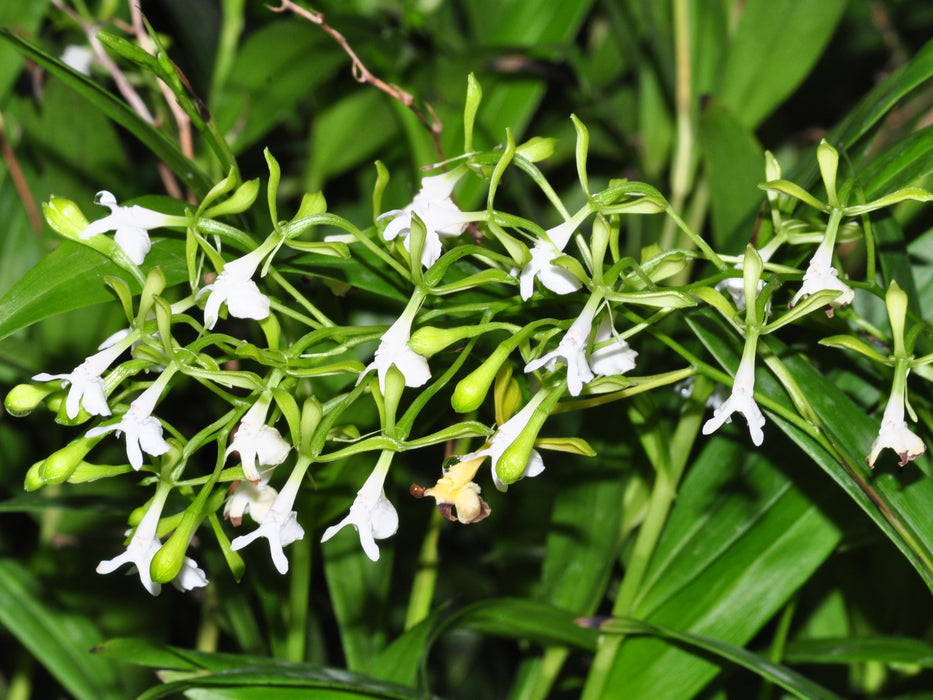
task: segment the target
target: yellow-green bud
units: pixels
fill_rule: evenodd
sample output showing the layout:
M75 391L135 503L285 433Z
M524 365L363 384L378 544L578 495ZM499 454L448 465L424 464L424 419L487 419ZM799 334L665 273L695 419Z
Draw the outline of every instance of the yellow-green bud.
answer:
M184 513L181 522L170 537L154 556L150 565L150 574L153 581L160 583L170 583L179 573L184 563L187 548L198 521L197 517L191 509Z
M58 233L67 238L78 239L89 223L80 208L72 201L65 198L53 196L50 201L42 205L44 215L50 226Z
M43 484L57 484L66 481L80 464L89 451L100 441L101 437L88 438L82 437L75 440L68 445L54 452L46 458L39 468L38 475Z
M57 390L59 383L42 385L19 384L9 391L4 401L4 408L11 415L15 417L22 417L29 414L50 394Z
M540 425L529 424L509 446L502 454L494 467L499 479L503 484L508 485L516 482L523 476L529 460Z
M556 138L545 138L536 136L527 141L516 148L516 154L532 162L536 162L547 159L553 154L555 148Z
M460 327L448 329L425 326L416 330L409 339L408 343L409 347L422 356L428 358L454 343L473 336L477 333L477 329L472 327Z
M40 461L33 464L29 469L24 480L24 487L27 492L35 491L44 486L45 484L39 474L43 461Z
M457 413L467 413L477 410L482 404L497 374L499 367L507 358L512 349L511 345L498 347L479 367L458 382L451 397L451 405Z
M68 482L73 484L89 482L122 474L132 471L132 467L128 464L124 465L102 465L89 463L85 461L81 461L67 480Z

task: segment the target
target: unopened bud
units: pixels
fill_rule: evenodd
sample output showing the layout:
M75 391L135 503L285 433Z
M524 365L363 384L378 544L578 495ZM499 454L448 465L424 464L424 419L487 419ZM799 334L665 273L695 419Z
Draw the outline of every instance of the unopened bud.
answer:
M57 389L55 384L36 385L30 384L19 384L9 391L4 401L4 408L11 415L15 417L22 417L31 413L46 397Z
M53 196L50 201L42 205L44 215L51 228L64 237L74 239L79 239L81 233L85 230L89 223L80 208L72 201L65 198Z
M38 476L44 484L57 484L66 481L80 464L91 449L100 441L101 437L88 438L81 437L53 453L46 458L38 470Z

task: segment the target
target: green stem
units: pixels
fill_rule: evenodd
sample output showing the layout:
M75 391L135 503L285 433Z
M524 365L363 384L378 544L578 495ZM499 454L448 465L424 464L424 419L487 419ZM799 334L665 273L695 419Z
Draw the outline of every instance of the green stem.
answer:
M405 630L410 629L426 618L429 614L437 579L439 566L438 545L440 530L443 519L438 510L433 508L431 518L424 539L419 557L418 566L412 585L412 589L405 621Z

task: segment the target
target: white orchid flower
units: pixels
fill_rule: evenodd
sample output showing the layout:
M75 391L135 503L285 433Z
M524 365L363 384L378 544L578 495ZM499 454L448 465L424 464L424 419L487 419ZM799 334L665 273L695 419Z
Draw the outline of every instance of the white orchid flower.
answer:
M714 416L703 425L702 431L703 435L709 435L725 423L730 423L732 413L739 412L745 416L752 441L757 447L763 443L763 427L766 421L754 398L754 361L755 357L754 352L743 356L735 376L731 396L714 410Z
M233 452L238 452L246 480L255 481L260 479L259 466L277 466L285 460L291 448L289 444L282 438L278 430L265 424L268 402L261 399L255 403L242 418L233 439L225 452L225 459Z
M219 316L221 304L226 303L230 315L237 318L263 320L269 316L271 303L269 298L260 292L252 277L259 265L266 251L261 249L257 249L236 260L225 263L224 267L213 283L207 285L198 292L197 296L210 292L204 308L204 325L212 330Z
M363 369L358 382L372 369L377 370L380 389L384 394L386 377L390 368L393 364L403 375L406 387L419 387L426 383L432 375L426 358L414 351L408 344L411 334L412 319L407 311L382 335L372 362Z
M893 391L886 406L879 433L872 445L870 453L866 459L868 466L874 467L875 462L881 451L886 448L894 450L900 458L899 466L903 466L922 455L926 450L926 446L922 439L908 428L905 418L905 398L903 392Z
M184 220L180 217L163 214L137 205L127 206L119 206L114 195L108 191L99 191L95 201L99 204L107 207L112 211L108 216L90 223L79 236L85 240L95 235L110 231L115 231L114 240L132 261L138 265L142 264L151 247L148 231L154 228L171 225L177 225Z
M413 213L417 215L425 225L426 235L421 255L421 263L426 268L430 268L440 256L442 251L441 238L460 235L471 218L459 209L451 198L454 185L466 171L465 166L446 173L422 178L420 190L414 197L412 202L403 209L389 211L379 216L379 220L392 218L383 232L383 237L390 242L399 236L403 237L406 250L410 250L410 233Z
M537 240L531 250L531 259L522 269L519 276L521 299L528 300L533 292L533 283L536 278L549 290L560 295L568 294L580 288L583 283L568 269L553 264L553 260L563 254L562 252L579 223L576 217L546 231L550 240L541 239Z
M101 376L125 349L125 345L112 345L89 357L69 374L56 374L40 373L31 378L36 381L48 381L60 379L62 387L71 384L66 400L66 414L69 419L75 419L78 415L81 406L91 415L110 416L111 412L107 402L104 382Z
M376 562L381 554L375 541L391 537L398 529L398 516L394 507L386 497L383 488L390 460L381 460L377 466L360 489L346 517L338 523L326 529L320 542L326 542L345 526L351 525L357 530L362 548L369 559Z
M297 513L292 509L302 477L307 466L296 468L286 484L276 497L261 520L259 527L251 533L235 538L231 543L231 549L235 551L240 550L258 538L264 537L268 540L272 561L279 573L284 574L288 572L289 564L283 548L304 537L304 530L297 521Z
M96 569L97 573L104 574L111 573L127 562L134 566L138 572L142 585L152 595L158 595L161 590L161 584L151 581L150 566L153 558L163 545L157 535L157 529L165 497L157 495L133 533L132 538L124 553L110 560L101 561ZM181 570L171 583L183 591L207 585L208 581L204 572L191 557L185 557Z
M615 336L614 342L593 351L588 357L589 369L597 376L614 376L624 374L634 368L638 354L635 350L631 349L624 339ZM607 315L603 319L594 336L594 346L613 338L612 319Z
M556 349L527 364L524 369L525 373L534 371L544 366L550 371L554 371L560 362L566 366L568 390L573 397L579 395L584 385L595 378L588 362L586 353L589 334L592 329L593 313L585 310L582 314L575 320L561 340Z
M507 491L507 485L500 480L496 467L500 458L525 429L528 425L535 410L546 398L546 394L542 392L535 397L524 407L499 427L487 444L479 450L461 457L461 462L466 463L481 457L489 456L491 460L492 474L494 483L497 489L502 492ZM528 461L520 478L537 476L543 472L545 468L542 457L537 450L532 449Z
M854 298L854 290L838 278L839 273L832 264L832 247L821 245L812 258L805 273L801 287L792 299L789 306L793 307L799 300L817 292L825 290L836 290L842 293L829 303L833 307L840 307L851 303Z
M159 420L151 415L163 388L163 384L157 381L131 403L129 408L118 423L93 428L86 433L86 437L94 437L114 431L118 434L125 434L128 461L134 470L138 471L142 465L142 452L155 456L162 455L171 448L162 436L163 429Z
M248 513L255 523L261 523L278 495L278 490L268 485L273 469L269 469L260 473L259 479L255 482L244 480L239 481L224 506L223 515L235 526L239 526L244 515Z

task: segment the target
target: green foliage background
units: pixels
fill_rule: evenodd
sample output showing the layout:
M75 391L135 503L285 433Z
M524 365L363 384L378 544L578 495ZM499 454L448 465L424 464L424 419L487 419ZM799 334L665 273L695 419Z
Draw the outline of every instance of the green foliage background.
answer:
M298 508L307 536L288 550L295 573L280 578L262 550L248 553L248 575L238 584L220 574L203 593L151 598L132 580L92 572L120 538L131 499L116 483L64 485L25 495L21 484L27 468L70 437L46 415L0 419L0 678L9 697L120 697L189 691L191 697L425 697L576 697L675 698L818 697L921 697L933 687L930 588L933 584L933 493L928 456L900 470L890 460L859 481L891 377L862 359L814 345L833 328L820 319L775 351L783 356L827 429L834 452L776 417L763 450L752 451L740 430L715 436L677 454L676 421L703 419L703 406L686 406L672 391L560 417L560 434L584 436L600 456L552 458L545 476L488 496L495 516L473 527L441 526L434 604L428 617L406 631L406 611L424 539L438 536L439 521L426 503L405 502L408 483L432 481L443 457L398 460L389 497L400 504L401 526L376 565L364 558L351 531L322 548L319 533L340 514L371 466L349 463L326 468ZM590 178L594 190L617 176L650 182L719 250L738 255L755 235L762 204L765 148L775 153L790 178L811 187L818 183L814 145L827 134L869 197L926 180L932 168L933 7L919 0L588 1L509 0L335 1L316 4L374 74L430 104L443 126L439 141L446 157L460 154L466 74L475 73L485 92L475 133L479 149L540 134L559 139L543 169L569 208L582 202L574 168L573 112L590 128ZM74 365L120 324L118 312L99 291L59 293L49 284L25 301L8 293L59 241L47 226L32 228L28 204L63 195L89 210L95 191L108 188L122 200L163 191L156 165L161 158L199 195L227 172L207 131L196 139L193 164L178 149L172 120L151 76L118 58L159 117L158 128L142 126L104 95L114 88L99 70L89 82L65 75L42 57L87 41L80 28L49 2L14 0L0 4L0 111L6 140L29 191L19 192L9 158L0 168L0 390L40 372ZM268 176L261 149L268 146L282 165L279 208L294 213L303 193L323 189L331 209L363 226L369 220L377 157L394 173L383 202L403 207L417 186L420 166L440 159L429 134L405 107L352 78L346 53L318 27L254 1L143 3L143 9L247 178ZM916 317L928 317L933 299L931 211L911 203L874 221L883 275L908 290ZM658 465L683 474L650 560L641 561L634 539L666 477ZM691 314L689 331L725 368L734 369L742 344L717 316ZM574 618L609 613L618 596L626 596L633 621L608 631L627 634L617 653L593 652L618 640L574 624ZM351 280L364 290L350 304L377 311L399 309L399 292L384 281ZM528 218L557 224L539 193L512 182L501 196ZM666 235L661 219L632 218L624 244L631 256ZM111 33L129 13L121 2L74 4ZM929 436L933 404L924 383L911 397ZM846 254L848 269L865 266L863 246ZM645 566L639 589L626 590L626 573ZM343 278L340 268L308 268L311 277ZM476 206L483 191L458 192L462 208ZM860 312L885 328L881 303ZM220 553L204 551L209 569L224 571ZM761 390L778 402L785 396L774 380ZM92 268L94 260L65 258L62 266ZM593 660L607 665L598 683ZM784 665L769 677L767 660ZM690 59L678 67L678 46Z

